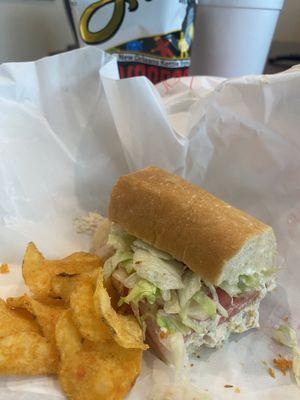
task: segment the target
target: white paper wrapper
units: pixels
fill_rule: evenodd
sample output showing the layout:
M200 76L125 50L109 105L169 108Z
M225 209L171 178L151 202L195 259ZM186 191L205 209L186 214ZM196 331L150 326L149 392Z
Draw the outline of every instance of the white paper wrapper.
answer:
M300 233L300 68L296 67L284 73L271 76L256 76L227 80L216 78L187 78L164 82L156 88L143 77L119 81L115 60L94 48L85 48L80 50L30 63L7 64L0 67L0 261L15 264L10 274L0 276L1 297L22 293L23 287L19 265L27 242L33 240L47 257L61 257L75 250L88 248L88 239L75 233L72 224L73 218L88 211L98 211L105 213L111 187L118 176L131 170L154 164L180 174L233 204L257 216L273 226L278 238L282 270L279 275L279 287L263 301L261 308L261 329L234 337L220 350L203 350L203 356L190 369L193 382L217 399L299 399L300 390L292 381L289 375L285 377L276 371L276 379L271 379L262 360L270 361L279 354L286 355L288 351L272 342L269 329L287 317L300 336L299 251ZM2 377L0 381L0 398L7 400L57 400L63 397L55 380L42 377L33 379ZM142 374L128 399L133 400L144 399L159 376L173 382L172 372L150 355L145 355ZM233 388L223 388L226 383L240 388L240 394L235 393Z

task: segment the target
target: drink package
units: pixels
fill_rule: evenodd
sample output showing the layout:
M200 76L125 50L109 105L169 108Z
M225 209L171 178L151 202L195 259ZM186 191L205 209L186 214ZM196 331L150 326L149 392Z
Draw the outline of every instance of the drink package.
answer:
M187 76L190 64L191 48L194 35L194 25L197 0L101 0L97 1L87 0L70 0L73 20L80 46L93 45L105 50L111 54L117 55L120 77L122 78L143 75L147 76L154 84L169 78Z

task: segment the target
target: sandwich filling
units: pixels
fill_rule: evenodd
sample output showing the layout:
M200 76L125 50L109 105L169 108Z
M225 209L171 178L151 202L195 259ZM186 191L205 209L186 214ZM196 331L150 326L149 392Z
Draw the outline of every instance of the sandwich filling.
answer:
M183 347L190 354L195 354L203 344L209 347L216 347L220 345L227 339L231 332L242 332L254 327L258 326L258 304L267 292L275 287L275 274L276 270L273 265L268 265L258 271L247 271L247 275L241 273L233 284L226 280L215 286L208 282L203 281L200 276L191 271L187 266L175 259L169 254L157 249L141 240L128 234L117 225L113 223L108 239L107 245L111 246L115 251L113 255L107 259L104 265L104 279L111 279L120 294L119 306L126 304L130 306L142 327L149 344L159 352L162 358L170 362L175 363L174 357L182 357Z

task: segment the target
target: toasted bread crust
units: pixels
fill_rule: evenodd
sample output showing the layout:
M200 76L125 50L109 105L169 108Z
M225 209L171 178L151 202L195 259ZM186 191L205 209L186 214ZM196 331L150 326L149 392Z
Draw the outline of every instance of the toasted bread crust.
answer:
M112 190L109 207L109 219L117 223L131 234L168 253L178 260L183 262L193 271L198 274L204 279L214 284L218 283L223 271L225 263L238 253L242 246L250 239L265 232L271 228L255 218L238 209L233 207L197 186L188 182L177 176L155 167L149 167L142 170L120 177Z

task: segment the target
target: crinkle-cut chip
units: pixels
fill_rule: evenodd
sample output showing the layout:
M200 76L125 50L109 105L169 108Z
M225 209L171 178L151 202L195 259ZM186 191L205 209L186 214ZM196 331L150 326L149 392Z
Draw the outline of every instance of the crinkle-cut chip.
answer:
M96 288L94 295L94 303L96 311L99 317L111 330L114 340L122 347L129 349L148 349L147 345L143 343L143 337L141 328L137 321L133 315L123 315L119 314L112 308L110 298L103 284L103 271L99 270Z
M46 260L43 255L39 252L34 243L30 242L27 247L24 257L22 271L23 269L23 277L26 284L37 298L43 298L51 295L51 280L55 275L62 274L77 274L91 271L100 268L102 264L100 259L95 255L83 252L78 252L59 260Z
M12 297L7 299L7 303L9 307L17 309L22 308L26 309L29 312L36 317L36 321L40 327L43 334L49 341L55 344L55 327L58 320L60 316L65 309L65 307L62 301L57 301L50 299L44 302L38 301L26 295L14 298Z
M31 332L39 334L41 333L40 329L36 321L31 314L24 310L11 310L7 305L4 300L0 299L0 338L11 335L16 334L23 332Z
M67 305L70 301L70 296L72 292L75 288L77 284L83 280L92 282L95 287L98 271L99 270L94 270L86 273L78 274L68 274L64 273L56 275L51 279L51 290L53 297L60 298L64 300Z
M102 341L112 340L112 336L110 331L106 324L101 321L96 313L93 300L94 288L93 283L87 279L83 279L78 281L70 296L70 306L72 313L73 320L82 337L91 341Z
M1 338L0 341L0 374L11 375L34 375L53 374L57 372L58 362L56 353L53 348L46 339L40 335L33 332L21 332Z
M142 351L137 349L125 349L119 346L116 342L112 341L103 343L84 340L80 340L80 336L71 318L71 314L68 310L63 315L59 321L56 328L57 345L61 354L61 363L59 371L59 379L62 387L67 397L73 400L119 400L123 399L133 386L140 372L141 364Z

